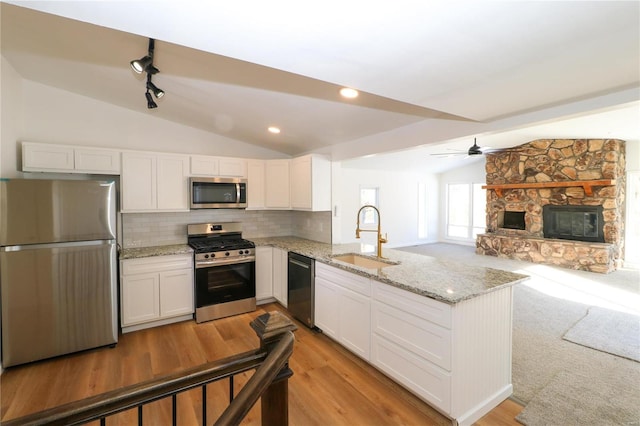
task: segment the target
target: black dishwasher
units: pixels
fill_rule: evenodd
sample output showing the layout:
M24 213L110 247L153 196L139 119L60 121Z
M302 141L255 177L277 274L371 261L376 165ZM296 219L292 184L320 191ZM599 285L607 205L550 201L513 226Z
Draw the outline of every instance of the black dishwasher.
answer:
M288 252L288 309L292 316L300 321L310 328L314 327L314 296L315 263L314 259L291 252Z

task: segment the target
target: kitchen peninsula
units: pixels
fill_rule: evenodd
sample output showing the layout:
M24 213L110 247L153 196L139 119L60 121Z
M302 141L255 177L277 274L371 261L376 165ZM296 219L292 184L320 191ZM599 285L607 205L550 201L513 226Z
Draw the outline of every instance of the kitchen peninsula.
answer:
M383 260L363 253L364 262L352 261L353 255L360 260L361 244L332 245L294 237L254 238L256 246L295 252L316 259L315 297L315 324L324 333L404 386L460 425L470 425L511 395L512 313L512 286L529 278L524 275L489 268L477 267L386 248Z

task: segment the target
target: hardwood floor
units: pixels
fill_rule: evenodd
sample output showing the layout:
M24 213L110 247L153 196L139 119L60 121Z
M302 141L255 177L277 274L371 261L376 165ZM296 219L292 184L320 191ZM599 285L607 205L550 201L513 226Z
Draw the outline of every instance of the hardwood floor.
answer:
M287 313L277 303L260 306L255 312L200 324L190 321L121 335L117 347L99 349L7 369L0 377L1 401L1 420L6 420L170 373L258 347L259 342L248 322L267 311L278 310ZM295 372L289 383L289 415L291 425L450 425L449 420L360 359L325 336L314 332L298 323L295 346L289 367ZM178 425L196 425L201 423L201 393L199 389L178 395ZM523 408L508 399L478 422L477 426L520 425L513 419ZM228 381L224 380L207 386L208 423L212 424L228 403ZM169 400L152 403L144 407L144 423L152 425L171 424L171 406ZM137 423L136 411L130 410L108 419L107 425L128 425ZM256 404L244 421L242 425L260 425L260 404ZM247 382L252 372L235 376L235 394Z

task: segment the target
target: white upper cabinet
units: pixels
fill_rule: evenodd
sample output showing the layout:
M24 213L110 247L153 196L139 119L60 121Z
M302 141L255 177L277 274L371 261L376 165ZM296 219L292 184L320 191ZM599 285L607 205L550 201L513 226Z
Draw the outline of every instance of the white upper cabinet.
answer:
M221 157L219 160L219 176L224 177L238 177L247 178L246 163L248 162L244 159L238 158Z
M178 211L189 210L188 167L189 169L188 157L179 155L158 155L157 160L157 210Z
M296 210L327 211L331 211L331 166L330 162L326 157L315 155L309 155L291 159L291 207Z
M120 168L121 170L120 152L118 151L108 149L76 148L74 150L74 164L76 172L91 173L120 174Z
M188 196L188 181L189 157L184 155L169 155L146 152L126 152L122 153L121 206L122 212L167 211L189 211Z
M200 156L192 155L190 158L190 174L193 176L204 176L213 177L218 176L219 170L219 162L217 157L205 156Z
M122 159L121 198L121 209L123 212L134 211L152 211L157 209L157 160L155 155L151 153L141 152L128 152L123 154Z
M247 209L265 209L265 160L247 160Z
M285 159L283 160L267 160L265 163L265 207L271 209L291 209L290 198L290 160Z
M239 177L243 178L247 177L247 171L246 160L241 158L224 157L204 156L192 155L190 158L190 174L193 176L216 177Z
M22 172L53 172L99 174L120 174L120 152L115 150L99 148L77 147L72 146L22 142Z
M247 165L248 187L248 209L289 209L311 211L331 211L331 164L328 158L317 155L308 155L292 159L270 160L248 160Z

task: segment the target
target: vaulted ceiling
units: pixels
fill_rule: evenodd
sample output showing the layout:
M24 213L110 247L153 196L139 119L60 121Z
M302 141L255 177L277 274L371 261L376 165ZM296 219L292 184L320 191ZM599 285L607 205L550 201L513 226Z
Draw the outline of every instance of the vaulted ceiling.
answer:
M454 148L467 148L477 136L480 144L496 147L514 146L540 137L612 137L637 142L640 138L640 2L420 1L343 1L308 2L278 0L231 2L167 1L38 2L11 1L1 3L2 56L26 79L292 155L322 151L337 160L354 160L370 154L393 153L389 158L417 159L441 167L447 160L429 158L429 153ZM155 110L147 110L144 95L144 76L133 73L128 62L145 55L149 37L156 39L154 65L161 70L152 80L166 92ZM361 90L355 101L341 98L337 92L343 85ZM271 124L283 129L279 136L265 132Z

